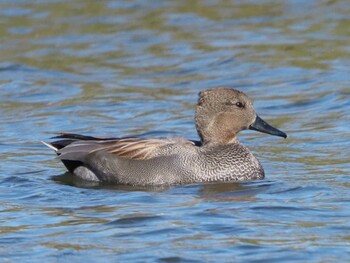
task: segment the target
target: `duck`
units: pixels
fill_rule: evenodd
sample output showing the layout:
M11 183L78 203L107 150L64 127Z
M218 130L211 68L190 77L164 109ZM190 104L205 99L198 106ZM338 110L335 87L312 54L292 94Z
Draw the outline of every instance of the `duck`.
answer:
M243 92L233 88L223 87L219 87L200 91L195 113L195 125L200 140L196 141L180 138L152 138L128 137L98 137L67 133L62 133L54 137L55 141L49 143L43 142L46 146L53 149L69 172L81 179L89 181L102 182L137 186L178 185L215 182L238 182L264 179L265 175L262 165L246 146L239 142L237 135L240 131L249 129L276 136L287 138L287 134L275 128L259 117L255 111L251 99Z

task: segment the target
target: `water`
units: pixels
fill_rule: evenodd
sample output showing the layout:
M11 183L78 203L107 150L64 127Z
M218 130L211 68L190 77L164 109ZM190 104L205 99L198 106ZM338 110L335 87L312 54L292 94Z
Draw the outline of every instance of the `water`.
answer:
M89 262L119 261L124 262L339 262L350 261L350 201L349 110L350 22L348 1L192 1L74 1L0 1L0 129L1 133L0 198L0 257L2 262L71 262L82 260ZM106 136L124 136L134 134L146 136L182 136L192 139L197 138L193 123L194 107L199 91L206 88L225 85L241 89L250 95L260 116L290 135L287 140L250 131L241 133L240 140L250 148L263 164L267 177L264 181L236 184L192 185L163 188L134 188L126 186L94 185L72 179L51 151L39 143L60 131Z

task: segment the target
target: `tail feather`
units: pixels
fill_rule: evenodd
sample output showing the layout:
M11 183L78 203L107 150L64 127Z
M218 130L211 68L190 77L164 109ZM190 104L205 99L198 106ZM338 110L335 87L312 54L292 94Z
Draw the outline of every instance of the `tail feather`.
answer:
M70 133L61 133L58 135L51 138L54 139L62 139L79 140L85 140L83 141L90 140L108 140L117 139L119 138L103 137L96 137L83 135Z
M60 154L58 151L64 148L72 143L76 141L102 141L116 139L118 138L104 137L99 137L87 136L78 134L68 133L61 133L56 136L55 136L50 139L61 139L63 140L59 140L48 143L42 141L43 144L52 149L57 153Z
M54 150L68 170L73 173L75 169L80 166L84 166L84 163L82 161L86 155L85 149L81 149L80 147L70 146L73 142L82 141L80 142L95 140L103 140L103 139L87 136L76 134L61 134L52 138L61 139L53 142L48 143L43 141L41 142L51 149ZM73 148L73 151L69 151ZM81 144L76 144L79 145Z
M47 143L43 141L40 142L42 143L48 147L56 152L60 149L57 148L53 145L49 143Z

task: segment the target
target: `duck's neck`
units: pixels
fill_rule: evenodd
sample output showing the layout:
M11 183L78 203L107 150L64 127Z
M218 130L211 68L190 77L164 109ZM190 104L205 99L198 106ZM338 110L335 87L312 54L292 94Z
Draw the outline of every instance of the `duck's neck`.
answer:
M201 138L202 145L217 146L222 145L226 145L239 142L236 135L232 136L223 136L219 137L205 138Z
M229 117L231 117L224 114L219 115L215 118L207 118L203 117L203 114L198 114L197 112L196 117L196 128L199 135L201 139L202 145L226 145L237 141L237 133L242 129L231 124Z

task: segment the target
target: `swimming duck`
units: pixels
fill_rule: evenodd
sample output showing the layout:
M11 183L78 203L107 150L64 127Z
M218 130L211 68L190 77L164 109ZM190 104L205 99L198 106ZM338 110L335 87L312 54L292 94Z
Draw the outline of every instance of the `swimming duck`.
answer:
M271 126L259 117L254 110L252 102L247 95L238 90L224 87L219 87L200 92L195 115L195 122L200 141L193 141L181 138L139 138L135 137L117 138L104 138L72 134L62 134L53 138L61 139L50 143L42 142L54 150L59 158L70 172L85 180L107 182L132 185L164 185L187 184L205 182L240 181L264 179L264 171L261 164L245 146L238 141L237 135L241 130L249 129L286 138L285 133Z

